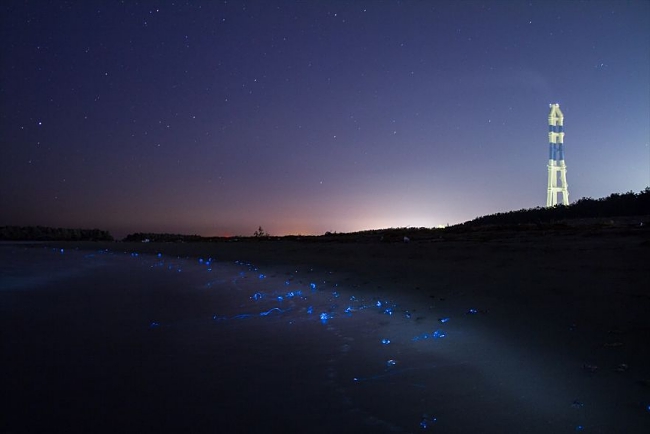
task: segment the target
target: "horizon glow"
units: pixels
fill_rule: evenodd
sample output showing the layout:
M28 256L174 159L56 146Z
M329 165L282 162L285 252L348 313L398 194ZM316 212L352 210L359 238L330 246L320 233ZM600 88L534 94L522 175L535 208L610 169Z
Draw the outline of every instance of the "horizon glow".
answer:
M348 232L391 227L433 227L459 223L484 215L545 205L548 103L559 102L565 117L565 153L571 202L583 197L601 198L616 192L642 191L650 182L650 4L646 2L551 3L455 2L368 2L289 4L228 2L220 3L190 2L151 9L147 4L76 5L10 2L0 16L1 47L0 96L0 225L100 228L120 237L137 231L209 235L251 235L259 225L272 235Z

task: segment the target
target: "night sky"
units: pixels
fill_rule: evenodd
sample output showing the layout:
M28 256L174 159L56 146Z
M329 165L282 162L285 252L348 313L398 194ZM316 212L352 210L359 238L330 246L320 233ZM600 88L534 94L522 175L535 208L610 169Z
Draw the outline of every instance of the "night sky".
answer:
M490 213L545 205L548 149L547 126L549 103L559 103L565 117L565 153L570 199L603 197L615 192L640 191L650 185L650 1L502 1L491 2L395 1L220 1L120 1L4 1L0 7L0 225L38 225L106 229L119 238L131 232L167 232L207 235L252 235L259 225L273 235L355 231L376 228L454 224Z

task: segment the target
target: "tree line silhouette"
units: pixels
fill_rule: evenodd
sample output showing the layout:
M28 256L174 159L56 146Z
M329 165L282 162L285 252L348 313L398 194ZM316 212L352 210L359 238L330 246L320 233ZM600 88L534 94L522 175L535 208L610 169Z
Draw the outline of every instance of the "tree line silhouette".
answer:
M478 217L470 221L443 229L419 228L395 228L347 233L329 233L319 236L297 236L271 237L260 227L252 237L204 237L197 235L142 233L133 233L124 238L124 242L188 242L227 241L240 238L248 238L264 240L284 239L315 240L359 241L359 237L375 238L379 236L386 241L400 241L406 236L412 239L426 238L440 231L456 232L465 228L474 228L483 226L502 225L544 224L567 220L643 216L647 221L650 216L650 187L640 192L614 193L607 197L598 199L582 198L567 206L560 205L553 207L539 207L499 213ZM108 231L96 229L73 229L36 226L2 226L0 230L0 240L51 241L113 241L114 239Z
M638 193L631 192L623 193L614 193L607 197L598 199L582 198L567 206L561 205L550 207L539 207L499 213L478 217L461 225L464 226L500 225L517 224L526 224L547 223L561 220L595 218L604 218L634 216L650 216L650 187Z
M13 241L108 241L113 241L114 239L111 234L107 231L96 229L81 229L57 228L38 226L4 226L0 228L0 240Z
M126 236L123 240L125 242L190 242L209 241L210 238L197 235L189 235L165 233L134 233Z

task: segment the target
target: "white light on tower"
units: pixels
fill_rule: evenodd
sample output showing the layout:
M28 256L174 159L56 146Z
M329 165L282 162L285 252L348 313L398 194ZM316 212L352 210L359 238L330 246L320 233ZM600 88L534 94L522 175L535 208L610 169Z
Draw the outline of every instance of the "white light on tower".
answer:
M563 141L564 135L564 130L563 126L564 116L560 109L559 104L550 104L550 111L548 119L549 125L549 130L548 134L549 140L548 182L547 193L547 201L546 206L551 207L558 204L558 193L561 193L563 205L569 205L569 200L568 185L566 179L566 167L564 159Z

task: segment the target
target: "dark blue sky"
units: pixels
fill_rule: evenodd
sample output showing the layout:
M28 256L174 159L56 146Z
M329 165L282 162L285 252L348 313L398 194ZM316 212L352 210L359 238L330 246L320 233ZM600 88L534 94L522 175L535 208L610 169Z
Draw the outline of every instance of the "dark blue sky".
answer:
M140 230L218 235L251 234L260 224L271 234L305 234L389 227L450 225L489 213L544 205L546 199L547 127L548 103L559 102L565 116L567 176L571 200L645 188L650 182L650 1L608 2L547 1L445 2L440 1L178 2L81 2L9 1L2 4L0 94L0 224L99 227L119 236Z

